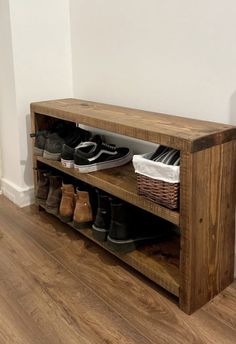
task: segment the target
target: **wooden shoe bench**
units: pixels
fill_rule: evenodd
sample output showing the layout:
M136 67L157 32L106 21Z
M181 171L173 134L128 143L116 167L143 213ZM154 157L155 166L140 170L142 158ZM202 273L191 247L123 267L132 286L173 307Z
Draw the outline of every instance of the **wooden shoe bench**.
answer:
M227 125L131 109L75 99L64 99L31 103L32 132L49 127L56 118L89 126L178 149L181 155L180 174L180 206L179 211L174 211L147 200L137 194L136 178L132 164L117 168L84 174L62 167L61 163L34 156L33 161L34 167L45 165L49 166L75 178L104 190L115 196L169 221L180 228L180 241L176 238L164 244L170 253L166 255L161 253L161 247L157 244L142 248L126 254L112 253L162 287L179 298L179 307L185 312L190 314L206 303L226 287L233 281L234 265L235 208L236 188L236 127ZM80 231L84 235L109 251L106 243L97 242L92 236L89 229ZM35 185L37 181L35 172Z

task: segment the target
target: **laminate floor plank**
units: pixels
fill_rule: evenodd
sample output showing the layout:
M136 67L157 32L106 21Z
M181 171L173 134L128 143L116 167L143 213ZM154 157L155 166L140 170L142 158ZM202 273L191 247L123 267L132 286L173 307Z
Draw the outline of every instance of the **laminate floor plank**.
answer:
M236 342L236 282L230 286L200 310L189 316L184 313L178 308L176 299L121 262L110 254L52 216L32 206L20 209L0 195L0 313L5 322L0 321L0 344L11 343L39 344L41 338L45 344L64 343L118 343L190 344L232 344ZM12 342L8 341L14 322L18 322ZM35 342L31 341L37 330L39 334ZM30 333L24 328L29 321Z
M47 339L44 343L99 343L141 343L150 344L151 342L143 335L137 331L126 321L91 291L45 251L30 238L27 234L23 235L17 228L14 220L6 222L5 215L1 216L3 212L0 209L0 230L1 234L0 247L0 292L8 293L9 299L16 297L21 308L31 317L31 321L38 326L40 330L44 333ZM22 220L19 216L17 221L21 222ZM32 342L26 341L27 344Z

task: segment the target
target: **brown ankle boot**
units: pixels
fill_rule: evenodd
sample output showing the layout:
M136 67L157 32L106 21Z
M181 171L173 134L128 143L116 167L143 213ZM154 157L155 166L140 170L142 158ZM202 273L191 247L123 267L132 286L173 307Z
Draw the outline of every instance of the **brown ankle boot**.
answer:
M92 211L89 199L89 194L88 192L76 190L77 191L76 196L76 203L73 220L73 226L78 229L82 229L91 227L92 221L93 220L92 215Z
M49 176L49 182L50 184L49 191L46 203L46 208L47 212L57 215L59 209L61 198L62 177L60 176Z
M45 206L49 191L49 177L50 173L46 170L37 169L37 185L35 195L36 204L43 205L41 206Z
M63 184L62 189L61 187L62 192L62 196L59 211L59 216L62 221L67 223L68 222L72 221L74 212L75 205L74 194L74 186L71 184Z

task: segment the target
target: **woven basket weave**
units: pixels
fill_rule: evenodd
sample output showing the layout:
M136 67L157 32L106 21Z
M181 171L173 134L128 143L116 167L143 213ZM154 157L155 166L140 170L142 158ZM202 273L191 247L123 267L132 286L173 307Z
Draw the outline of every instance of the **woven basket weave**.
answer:
M151 178L141 174L136 173L137 177L138 194L143 196L148 199L156 203L161 204L171 209L177 209L179 206L179 193L180 183L170 183L163 181Z

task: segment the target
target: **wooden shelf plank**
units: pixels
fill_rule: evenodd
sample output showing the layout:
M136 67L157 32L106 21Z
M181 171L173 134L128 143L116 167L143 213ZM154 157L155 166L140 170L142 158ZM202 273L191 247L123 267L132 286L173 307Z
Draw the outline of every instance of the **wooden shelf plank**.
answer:
M44 101L31 104L31 111L37 113L87 125L147 141L158 143L184 151L193 152L205 149L231 140L236 138L236 127L224 124L216 123L169 115L122 107L99 103L76 99L62 99L58 100Z
M136 182L136 178L132 164L128 164L124 166L91 173L78 173L76 169L64 168L60 162L46 159L38 156L37 160L47 165L63 172L71 176L101 189L130 203L156 215L176 225L179 225L180 217L178 212L169 209L148 200L141 196L137 194Z
M122 253L111 251L107 242L100 242L93 238L91 228L81 230L74 228L72 222L67 224L68 225L103 248L111 253L135 269L166 290L178 297L179 295L180 276L179 267L179 260L180 242L179 237L175 234L167 240L163 240L162 242L152 244L141 247L129 253ZM41 207L45 209L42 205Z
M89 229L79 231L79 232L105 249L123 261L137 270L166 290L179 297L179 281L180 277L179 268L179 258L172 256L174 252L179 252L179 241L176 237L171 241L160 244L155 244L141 248L129 253L124 254L112 251L106 242L99 242L93 238L92 233L90 229ZM163 244L165 247L169 247L169 258L167 258L168 254L161 254L161 248ZM175 246L175 250L173 249ZM170 251L172 252L170 255Z

